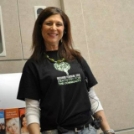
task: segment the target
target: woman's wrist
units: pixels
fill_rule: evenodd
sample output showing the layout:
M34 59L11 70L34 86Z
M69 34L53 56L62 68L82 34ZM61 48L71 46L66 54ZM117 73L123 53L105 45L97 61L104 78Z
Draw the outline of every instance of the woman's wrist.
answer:
M102 134L115 134L114 130L112 129L111 129L104 131L104 133Z

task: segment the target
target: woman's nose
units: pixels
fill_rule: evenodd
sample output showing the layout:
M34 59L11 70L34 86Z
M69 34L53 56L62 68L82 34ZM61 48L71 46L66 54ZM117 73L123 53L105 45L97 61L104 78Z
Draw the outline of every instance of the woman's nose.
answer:
M56 25L54 23L51 27L52 30L56 30Z

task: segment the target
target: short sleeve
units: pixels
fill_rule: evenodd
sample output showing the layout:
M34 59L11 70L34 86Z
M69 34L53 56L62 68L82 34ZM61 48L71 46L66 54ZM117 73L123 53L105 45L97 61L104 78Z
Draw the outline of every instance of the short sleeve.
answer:
M38 75L37 68L34 62L30 61L29 62L28 60L24 66L22 74L20 81L19 86L17 97L17 99L21 100L25 100L25 98L37 100L41 99L40 98L40 89Z
M90 67L84 58L82 58L81 61L83 70L85 75L88 80L88 88L90 88L97 84L98 83L90 68Z

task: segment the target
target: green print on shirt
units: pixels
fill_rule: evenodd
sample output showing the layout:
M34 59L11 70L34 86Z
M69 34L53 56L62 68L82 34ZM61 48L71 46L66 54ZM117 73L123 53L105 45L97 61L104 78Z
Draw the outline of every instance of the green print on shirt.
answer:
M58 84L61 85L65 85L74 83L79 82L81 81L81 77L80 74L77 74L69 75L68 71L71 67L69 63L65 62L60 62L62 63L54 63L54 67L56 70L65 72L67 75L68 76L65 76L57 77Z
M81 77L80 74L72 74L74 75L69 75L65 76L57 77L58 83L60 85L66 85L79 82L81 81Z
M69 75L68 71L70 68L70 64L66 63L68 62L63 62L59 63L55 62L57 63L54 63L54 66L56 70L65 72L68 76Z

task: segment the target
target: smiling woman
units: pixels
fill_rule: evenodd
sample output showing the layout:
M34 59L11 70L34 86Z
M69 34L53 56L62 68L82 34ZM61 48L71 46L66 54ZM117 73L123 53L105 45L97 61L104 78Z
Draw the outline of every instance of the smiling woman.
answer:
M27 123L26 119L25 114L22 114L20 118L21 124L21 134L28 134L29 133L27 127Z
M82 56L81 53L74 49L72 43L72 39L70 22L68 16L60 9L56 7L47 7L40 13L35 23L33 31L33 42L32 46L33 50L33 53L30 58L25 64L20 82L18 94L17 98L26 102L26 115L29 133L32 134L40 134L40 130L44 134L49 134L47 133L56 134L76 134L79 132L82 134L97 134L92 117L92 112L97 120L101 120L101 127L105 134L114 134L114 132L111 133L110 128L105 116L103 109L99 100L92 87L96 85L97 82L89 66L86 61ZM85 80L85 75L88 81L88 90ZM83 67L84 67L84 72L78 60L80 60ZM90 91L90 93L87 92Z
M60 15L58 14L54 15L53 15L49 17L43 22L42 29L42 35L44 39L46 48L47 51L58 50L59 41L60 41L63 35L64 31L64 24L62 19Z

